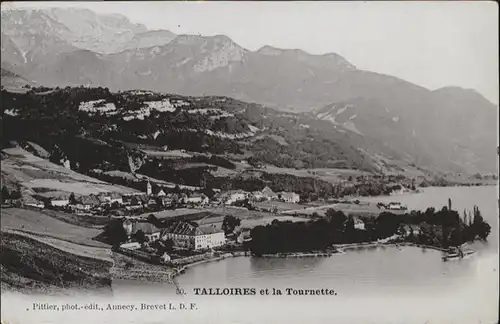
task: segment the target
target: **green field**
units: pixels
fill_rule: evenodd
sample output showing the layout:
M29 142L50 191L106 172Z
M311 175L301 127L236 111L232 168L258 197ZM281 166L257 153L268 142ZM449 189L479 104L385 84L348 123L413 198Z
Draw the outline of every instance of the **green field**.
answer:
M1 163L1 169L2 183L10 187L15 187L18 185L28 193L31 194L52 192L55 196L59 193L72 193L83 195L87 195L92 193L97 194L103 192L108 192L129 193L136 192L136 190L118 185L113 185L88 176L83 175L59 165L50 162L40 158L20 148L10 148L2 150L3 155Z
M43 211L14 208L3 208L1 215L1 225L2 229L9 229L22 231L26 231L34 235L46 236L65 241L81 245L91 246L95 247L108 248L109 246L93 239L102 232L102 228L92 228L75 225L50 216Z

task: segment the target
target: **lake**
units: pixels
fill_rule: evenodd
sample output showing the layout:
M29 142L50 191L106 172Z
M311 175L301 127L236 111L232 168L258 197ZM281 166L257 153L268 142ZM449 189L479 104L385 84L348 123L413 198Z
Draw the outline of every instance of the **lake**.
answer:
M240 312L244 314L243 318L233 323L252 323L281 322L285 317L287 323L323 323L328 320L345 320L363 323L423 323L428 320L432 323L496 323L498 302L498 188L493 186L469 187L424 188L421 193L384 197L372 197L363 199L369 201L397 201L407 205L410 210L424 210L428 207L441 208L448 204L448 198L452 199L452 208L462 213L464 209L471 210L477 204L485 219L490 223L492 230L487 243L480 242L468 245L477 252L470 258L458 261L442 262L441 252L411 247L398 248L392 247L381 247L357 250L328 258L272 259L239 257L201 265L192 268L175 280L191 296L194 288L223 287L254 287L258 290L266 288L276 288L284 292L286 288L306 289L329 288L336 290L337 296L240 296L231 298L212 296L206 296L199 301L211 310L205 310L204 316L228 320ZM149 291L174 290L156 285L147 285ZM117 289L122 292L135 290L130 285ZM146 286L140 285L137 291L142 291Z
M378 247L353 251L327 258L299 258L295 259L238 257L196 266L175 279L179 288L183 288L187 295L179 296L175 294L176 286L154 283L115 281L113 287L115 301L142 303L195 302L198 310L188 312L174 311L106 313L105 317L101 314L94 320L103 323L137 323L170 323L174 322L191 323L349 323L498 323L498 187L482 187L425 188L421 193L397 196L365 198L371 201L398 201L413 209L440 208L448 203L448 198L452 198L452 207L462 213L464 208L471 210L476 203L492 228L488 243L474 243L469 246L477 252L472 257L457 261L442 262L441 252L412 247ZM211 287L256 288L256 296L195 296L192 289ZM329 296L260 295L260 289L279 290L285 294L286 288L301 289L334 289L337 295ZM93 323L93 313L87 313L83 318L67 317L74 324L79 320Z

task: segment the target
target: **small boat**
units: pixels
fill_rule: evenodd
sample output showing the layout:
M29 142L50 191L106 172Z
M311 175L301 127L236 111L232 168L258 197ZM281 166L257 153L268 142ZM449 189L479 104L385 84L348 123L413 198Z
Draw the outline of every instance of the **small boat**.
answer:
M447 261L460 260L466 258L475 253L474 251L470 250L466 251L462 251L461 249L457 247L458 248L451 248L447 251L443 257L442 256L443 261Z

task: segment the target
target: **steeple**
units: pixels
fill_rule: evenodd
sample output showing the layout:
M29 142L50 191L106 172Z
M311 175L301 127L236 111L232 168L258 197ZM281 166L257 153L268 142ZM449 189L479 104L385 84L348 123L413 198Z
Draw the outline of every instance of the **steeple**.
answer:
M152 186L148 178L147 187L146 193L148 196L152 195Z

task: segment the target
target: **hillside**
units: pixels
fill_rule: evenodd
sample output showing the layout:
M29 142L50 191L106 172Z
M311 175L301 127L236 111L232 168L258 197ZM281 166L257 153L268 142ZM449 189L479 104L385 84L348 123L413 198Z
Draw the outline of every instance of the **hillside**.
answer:
M4 117L2 145L6 149L16 142L34 154L58 164L66 164L71 170L107 181L142 190L144 175L165 186L184 185L198 187L209 181L219 189L221 182L212 177L237 177L242 171L267 166L263 171L269 174L272 166L294 170L280 173L299 174L298 169L331 168L337 176L347 169L389 174L404 174L408 177L431 177L444 174L451 164L435 157L427 147L405 146L404 138L393 139L398 130L393 128L382 129L372 126L370 118L365 124L358 122L358 117L352 118L354 108L338 109L332 113L328 109L310 114L286 113L225 97L191 97L142 91L129 91L114 93L104 88L67 88L61 89L34 88L25 94L2 92ZM375 138L384 138L387 142L380 142Z
M5 89L12 92L21 92L23 93L28 91L27 88L35 85L35 83L26 79L23 77L7 69L2 67L0 71L1 71L1 85L2 89Z
M68 195L72 193L76 195L86 195L107 192L130 193L135 191L133 189L107 183L73 171L61 165L49 162L45 159L38 157L19 147L15 148L6 148L1 151L2 157L1 166L1 179L2 187L5 186L9 192L16 191L20 192L23 196L40 197L54 197L62 194ZM48 158L49 153L44 150L34 143L28 143L23 146L44 158ZM38 148L38 151L33 151L33 147Z
M338 54L313 55L299 49L282 49L266 46L256 51L247 50L225 35L208 36L188 35L176 35L166 30L151 31L119 15L100 15L84 9L51 9L2 11L2 64L14 73L48 86L103 86L113 91L142 89L188 96L223 96L293 112L280 119L274 133L296 123L315 127L314 132L322 133L314 138L332 142L342 148L330 148L319 144L318 152L328 152L328 167L335 167L331 161L342 161L341 152L349 157L344 166L385 171L385 164L413 165L439 172L491 173L496 171L496 137L498 108L476 92L455 87L450 87L433 91L392 76L360 70ZM289 160L290 152L280 152L286 156L286 166L302 165ZM307 167L317 160L303 157L299 160ZM318 166L326 166L325 160L321 158ZM268 162L279 157L261 159ZM364 158L376 162L363 163ZM288 151L281 145L280 151Z
M334 130L325 133L299 123L302 117L291 114L285 114L259 106L224 97L187 97L136 91L112 93L102 88L66 88L58 90L41 92L31 91L25 94L2 93L2 108L4 112L4 147L11 141L33 141L50 151L60 149L69 160L73 170L87 171L93 169L131 171L129 159L137 160L139 168L146 163L144 151L169 151L181 149L194 152L223 155L235 159L253 158L259 161L287 167L307 167L372 168L369 162L364 163L362 154L350 145L348 137ZM284 138L281 144L276 138ZM145 150L137 149L140 144Z
M111 289L111 278L109 270L113 263L96 259L81 257L55 248L38 240L21 235L2 231L1 239L2 249L0 254L2 285L2 293L9 290L47 293L51 292L62 292L66 289L76 288L83 289Z

